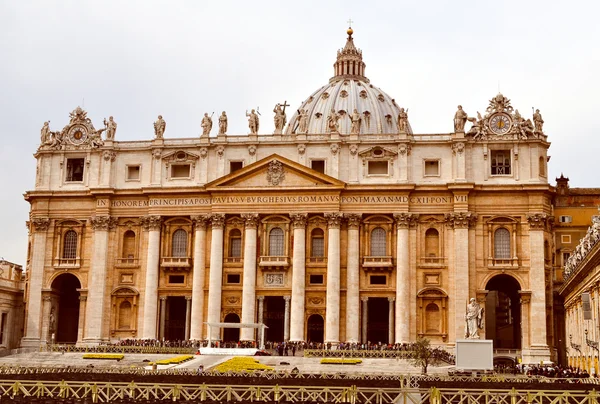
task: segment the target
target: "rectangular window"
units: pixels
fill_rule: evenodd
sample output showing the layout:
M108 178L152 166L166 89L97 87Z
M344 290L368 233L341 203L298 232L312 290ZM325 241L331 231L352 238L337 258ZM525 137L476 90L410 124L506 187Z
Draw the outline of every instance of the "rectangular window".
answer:
M570 253L568 252L563 252L562 255L562 265L564 266L570 257Z
M0 319L0 343L1 345L5 345L4 341L4 337L6 329L7 315L7 313L2 313Z
M562 215L560 216L559 217L559 222L562 223L572 223L572 216L566 215Z
M324 174L325 172L325 160L311 160L311 168L316 171Z
M175 165L171 165L171 178L189 178L190 176L190 165L188 164L179 164Z
M83 182L84 166L84 158L71 158L67 159L66 174L66 182Z
M241 161L230 161L230 173L232 173L243 168L243 162Z
M388 162L386 161L368 161L368 174L371 175L388 175Z
M509 150L493 150L491 153L491 175L511 175L511 159Z
M322 274L312 274L310 275L309 276L309 283L312 284L317 285L322 285L324 282L324 278Z
M185 282L185 276L183 275L169 275L169 283L172 284L184 284Z
M566 244L571 244L571 235L561 235L561 243Z
M133 165L129 166L128 164L127 169L127 180L130 181L139 181L140 179L140 172L141 166L139 165Z
M438 160L425 160L424 165L424 176L439 176L440 174L440 161Z
M226 281L227 284L240 284L241 282L241 278L240 274L227 274Z
M370 284L373 285L386 285L387 283L387 277L384 275L371 275L370 278Z

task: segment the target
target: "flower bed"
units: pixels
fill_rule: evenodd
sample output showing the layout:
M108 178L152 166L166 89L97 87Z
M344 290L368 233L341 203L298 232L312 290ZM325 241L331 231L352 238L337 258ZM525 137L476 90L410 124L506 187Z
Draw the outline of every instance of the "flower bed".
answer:
M84 354L82 359L108 359L120 361L124 358L124 354Z
M158 365L162 365L179 364L194 358L194 356L192 355L183 355L167 359L159 360L155 362Z
M235 357L231 359L224 362L217 366L214 370L221 373L233 371L233 372L262 371L269 371L273 370L273 367L267 366L262 364L257 360L250 357Z
M363 360L359 359L355 359L337 358L324 358L319 362L322 364L333 364L352 365L361 364Z

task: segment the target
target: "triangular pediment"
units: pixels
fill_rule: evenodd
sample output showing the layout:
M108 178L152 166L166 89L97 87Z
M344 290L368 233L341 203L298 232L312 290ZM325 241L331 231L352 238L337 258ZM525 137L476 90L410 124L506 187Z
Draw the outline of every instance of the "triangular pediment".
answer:
M270 156L249 165L228 175L215 180L205 185L208 191L235 189L255 189L259 188L268 191L269 189L292 188L300 189L315 188L340 189L345 187L345 182L321 173L303 165L295 162L276 154Z

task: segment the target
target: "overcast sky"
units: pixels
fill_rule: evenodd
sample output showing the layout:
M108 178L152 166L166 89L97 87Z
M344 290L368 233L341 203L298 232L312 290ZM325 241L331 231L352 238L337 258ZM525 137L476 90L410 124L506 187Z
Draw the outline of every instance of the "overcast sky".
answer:
M452 118L459 103L472 116L486 108L489 100L500 90L524 116L531 117L531 107L540 108L551 147L549 169L551 182L563 172L573 187L599 187L598 171L600 124L600 30L598 1L353 1L100 1L0 1L0 120L2 127L0 221L0 257L25 265L29 206L22 194L34 187L36 163L33 155L39 144L42 123L50 119L52 131L60 129L68 122L68 113L81 104L98 129L104 117L113 115L118 124L116 140L150 139L153 135L152 123L160 113L168 123L165 137L198 137L203 112L228 112L230 134L244 134L248 132L245 110L256 107L270 112L275 104L287 100L293 111L316 89L326 84L332 75L337 50L345 45L347 19L352 18L356 46L362 49L368 78L408 110L410 123L415 133L447 133L453 130ZM272 113L261 121L261 133L273 132Z

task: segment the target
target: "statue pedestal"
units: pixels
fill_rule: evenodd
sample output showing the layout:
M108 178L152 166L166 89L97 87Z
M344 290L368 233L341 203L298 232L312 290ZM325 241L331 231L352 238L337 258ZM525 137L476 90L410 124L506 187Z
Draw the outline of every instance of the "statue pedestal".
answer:
M456 340L456 369L465 370L471 370L475 371L480 370L493 370L493 340L469 339L464 340Z
M452 137L454 139L464 139L465 137L465 132L463 131L458 131L454 133L453 132Z

